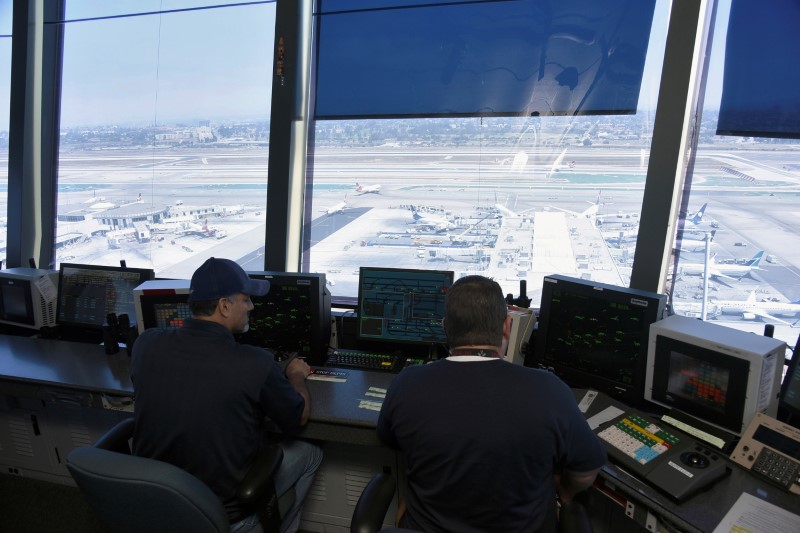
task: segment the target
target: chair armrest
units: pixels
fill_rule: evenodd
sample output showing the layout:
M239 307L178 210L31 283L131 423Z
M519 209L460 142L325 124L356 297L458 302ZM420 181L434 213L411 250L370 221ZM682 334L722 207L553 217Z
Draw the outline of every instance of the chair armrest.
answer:
M243 504L250 504L259 500L264 494L266 490L274 490L274 477L283 459L283 450L278 444L270 444L261 450L256 459L237 490L236 499Z
M128 418L121 421L109 430L94 443L92 447L130 455L131 451L129 441L133 437L134 427L134 418Z
M351 533L373 533L382 529L383 521L396 491L395 479L388 472L381 472L374 475L363 491L357 502L352 518L350 529Z

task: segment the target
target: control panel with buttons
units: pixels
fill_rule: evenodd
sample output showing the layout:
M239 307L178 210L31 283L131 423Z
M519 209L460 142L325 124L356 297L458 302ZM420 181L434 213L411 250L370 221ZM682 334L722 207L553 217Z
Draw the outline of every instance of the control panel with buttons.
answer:
M759 412L752 420L731 456L732 460L746 469L794 494L800 494L800 430Z

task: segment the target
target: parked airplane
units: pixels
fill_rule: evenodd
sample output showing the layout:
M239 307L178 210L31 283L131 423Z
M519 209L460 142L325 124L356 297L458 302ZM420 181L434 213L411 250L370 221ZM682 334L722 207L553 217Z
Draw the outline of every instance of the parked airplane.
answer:
M336 204L328 208L321 209L329 216L336 214L341 214L349 207L347 202L346 195L342 202Z
M800 301L792 302L757 301L755 289L746 300L717 300L716 305L720 312L730 314L741 314L743 319L748 320L754 320L758 317L764 319L773 320L788 325L795 325L779 318L774 315L787 315L796 316L800 311Z
M596 219L598 214L599 208L602 205L600 200L601 196L601 191L598 191L598 195L596 201L589 206L588 208L581 212L577 212L569 210L555 206L551 206L555 209L571 214L575 217L583 217L591 219Z
M416 207L417 206L411 206L413 221L420 227L427 227L433 229L438 232L446 231L455 228L456 226L453 222L443 217L420 213Z
M191 235L203 237L210 237L215 235L217 231L216 228L208 226L208 220L206 219L202 225L197 223L186 223L183 228L175 231L175 235Z
M608 243L618 248L622 248L625 243L630 242L635 242L637 239L639 230L637 225L635 228L620 230L617 232L603 232L603 236Z
M764 251L762 250L756 253L753 258L743 265L737 264L724 264L716 263L714 257L710 257L710 263L708 267L709 275L713 277L738 280L756 270L760 269L759 265L764 255ZM678 275L704 275L704 263L679 263Z
M706 208L707 208L708 204L704 203L701 208L697 211L693 213L688 213L686 216L686 221L687 221L694 225L698 225L702 222Z
M355 190L359 195L366 194L370 193L379 194L382 187L380 184L371 185L367 186L362 185L356 182L356 186Z
M675 245L675 249L686 251L705 251L706 242L705 238L699 238L685 237L676 241ZM712 243L715 236L716 228L710 232L708 239Z

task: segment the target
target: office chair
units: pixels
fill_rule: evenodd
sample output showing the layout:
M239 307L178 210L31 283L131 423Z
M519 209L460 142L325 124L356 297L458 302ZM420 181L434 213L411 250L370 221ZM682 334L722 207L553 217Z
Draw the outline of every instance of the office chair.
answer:
M67 467L93 510L109 530L134 533L155 531L228 532L230 527L227 513L220 499L202 481L176 466L160 461L131 455L129 441L133 434L134 418L129 418L120 422L99 439L93 446L74 449L67 457ZM280 521L273 477L282 460L283 452L278 445L266 447L257 458L238 490L237 497L239 501L259 512L265 532L278 531Z
M412 530L394 527L382 529L383 520L394 496L396 484L389 472L385 471L374 475L363 491L356 505L352 518L350 533L417 533ZM588 492L584 491L569 502L561 504L558 523L558 533L593 533L593 528L586 508Z

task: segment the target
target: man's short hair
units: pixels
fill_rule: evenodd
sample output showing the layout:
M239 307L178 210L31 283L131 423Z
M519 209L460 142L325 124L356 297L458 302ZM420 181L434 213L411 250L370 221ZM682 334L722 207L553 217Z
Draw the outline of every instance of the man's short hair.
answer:
M202 300L190 301L189 304L192 316L201 316L203 317L212 316L216 310L219 298L211 300Z
M483 276L473 275L460 278L449 288L445 298L445 333L450 347L483 345L498 346L502 345L503 325L507 315L507 307L502 290L497 282Z

